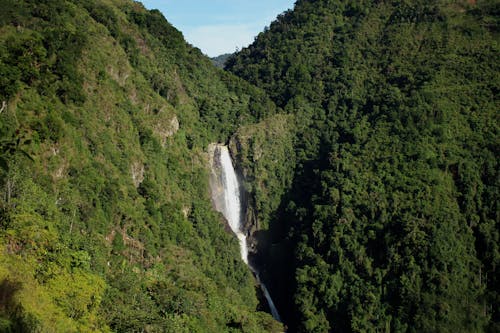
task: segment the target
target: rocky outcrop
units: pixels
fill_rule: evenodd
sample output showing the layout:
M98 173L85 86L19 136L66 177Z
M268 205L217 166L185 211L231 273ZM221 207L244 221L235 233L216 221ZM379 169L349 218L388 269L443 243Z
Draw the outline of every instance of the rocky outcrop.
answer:
M131 168L131 175L133 183L136 188L138 188L141 183L143 182L144 178L144 173L145 171L144 164L140 162L137 161L132 163Z
M163 122L159 122L155 124L153 130L156 135L159 136L162 146L166 147L165 146L168 138L172 136L179 130L180 126L178 119L176 115L174 115L170 120L170 121L165 124Z
M224 191L223 182L221 176L221 163L219 158L220 154L217 153L217 149L220 149L216 143L211 143L208 148L209 159L210 171L210 178L209 176L212 203L214 207L217 211L221 211L223 209Z

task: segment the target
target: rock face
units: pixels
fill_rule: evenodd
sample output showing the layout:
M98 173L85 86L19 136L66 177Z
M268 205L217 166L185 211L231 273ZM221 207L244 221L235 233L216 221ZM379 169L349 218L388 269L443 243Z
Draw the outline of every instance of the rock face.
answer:
M220 149L217 144L210 144L208 148L209 159L210 169L210 185L212 202L214 206L217 211L221 211L223 209L224 193L223 181L222 180L221 164L219 156L216 152L217 149Z
M138 188L141 183L143 182L144 178L144 173L145 169L144 168L144 164L136 161L137 162L132 163L131 168L131 174L133 183L136 188Z
M179 130L180 126L178 119L176 115L174 115L167 123L161 122L159 122L153 126L153 130L155 134L159 136L162 146L164 147L166 146L167 138L171 137L172 136Z

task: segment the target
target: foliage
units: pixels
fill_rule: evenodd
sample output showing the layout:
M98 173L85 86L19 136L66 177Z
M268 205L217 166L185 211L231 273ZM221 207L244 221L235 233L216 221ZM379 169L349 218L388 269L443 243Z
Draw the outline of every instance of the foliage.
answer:
M277 295L277 303L292 331L309 332L344 331L474 332L497 331L500 324L498 278L499 251L498 114L499 69L498 56L498 1L375 1L299 0L292 11L285 12L247 48L232 56L225 68L265 90L274 102L295 118L294 163L285 169L293 171L291 186L279 176L269 180L268 174L281 173L289 158L271 154L256 163L266 165L266 172L254 172L256 166L244 165L255 178L251 185L256 202L265 201L270 210L262 209L260 220L269 221L268 244L260 250L267 260L268 282ZM249 145L245 153L250 160L262 148ZM266 191L286 194L275 197L267 195Z
M276 112L275 106L260 89L214 67L208 59L185 42L180 32L170 25L158 11L148 11L139 3L127 0L41 1L0 1L0 53L0 192L0 330L8 332L229 332L239 330L247 332L278 331L282 328L269 314L258 311L255 282L249 270L240 260L237 241L225 231L223 219L211 208L205 150L209 142L226 142L239 125L254 123Z
M225 54L223 54L216 57L211 58L212 63L217 67L220 68L224 68L226 62L231 55L232 54L227 53Z

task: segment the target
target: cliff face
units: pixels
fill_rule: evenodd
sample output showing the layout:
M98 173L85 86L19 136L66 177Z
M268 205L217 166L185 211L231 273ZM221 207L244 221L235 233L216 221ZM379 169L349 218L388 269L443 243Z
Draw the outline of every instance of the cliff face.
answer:
M220 153L217 151L221 149L218 144L213 143L208 146L208 151L210 171L210 183L211 197L213 205L217 211L222 211L224 208L224 183L222 177L220 157Z

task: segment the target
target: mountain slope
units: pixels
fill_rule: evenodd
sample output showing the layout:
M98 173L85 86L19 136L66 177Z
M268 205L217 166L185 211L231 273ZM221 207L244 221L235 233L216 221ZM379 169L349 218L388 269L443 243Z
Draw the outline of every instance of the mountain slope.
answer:
M239 258L237 241L225 230L222 217L213 211L209 196L206 148L209 142L226 141L239 125L252 123L275 112L275 107L262 91L214 67L200 51L186 44L181 33L171 26L158 11L148 11L140 4L129 0L39 1L0 0L0 29L0 179L0 296L0 330L4 332L168 332L277 331L281 327L269 314L259 311L254 278Z
M225 63L227 59L232 55L228 53L227 54L223 54L216 57L211 58L212 61L215 66L219 68L224 68Z
M260 163L269 167L263 172L247 166L254 179L250 187L255 203L270 198L266 205L272 209L260 213L259 219L269 224L268 240L261 247L261 260L265 262L270 289L277 293L277 303L291 329L302 332L349 331L399 331L422 332L465 331L470 332L497 331L500 323L498 279L499 249L499 102L498 23L499 1L376 1L298 0L294 9L283 14L247 48L232 56L226 64L226 69L264 89L276 104L294 117L293 154L272 156ZM262 143L239 158L249 162L267 143ZM293 175L291 186L282 175L284 168ZM267 193L274 188L283 195L270 197Z

